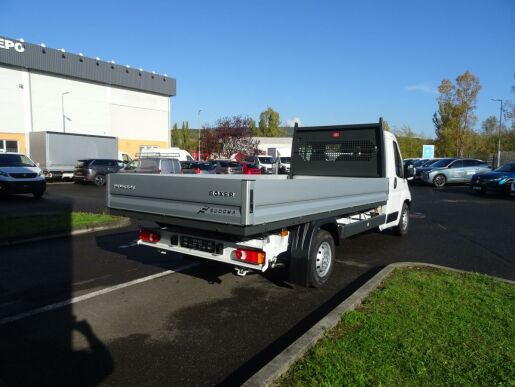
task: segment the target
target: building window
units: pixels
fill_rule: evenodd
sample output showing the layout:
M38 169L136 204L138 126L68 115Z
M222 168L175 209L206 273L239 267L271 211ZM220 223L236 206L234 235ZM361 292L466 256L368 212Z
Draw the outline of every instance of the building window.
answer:
M0 140L0 153L11 152L17 153L19 148L18 147L18 141L14 140Z

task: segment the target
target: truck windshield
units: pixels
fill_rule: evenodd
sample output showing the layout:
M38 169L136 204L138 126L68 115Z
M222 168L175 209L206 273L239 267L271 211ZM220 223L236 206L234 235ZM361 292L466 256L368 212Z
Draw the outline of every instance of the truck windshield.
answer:
M10 154L2 154L4 155L0 155L0 166L5 167L20 167L18 166L34 167L36 166L29 158L24 155Z
M291 157L280 157L281 164L282 163L290 163L291 159Z
M273 164L275 162L273 158L271 157L259 157L259 161L264 164Z

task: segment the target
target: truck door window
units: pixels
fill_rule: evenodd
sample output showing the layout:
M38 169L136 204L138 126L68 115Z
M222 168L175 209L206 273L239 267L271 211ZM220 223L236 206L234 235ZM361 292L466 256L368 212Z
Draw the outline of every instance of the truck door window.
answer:
M403 166L402 161L398 147L397 143L394 140L393 145L393 149L395 161L395 164L396 176L400 178L403 178Z

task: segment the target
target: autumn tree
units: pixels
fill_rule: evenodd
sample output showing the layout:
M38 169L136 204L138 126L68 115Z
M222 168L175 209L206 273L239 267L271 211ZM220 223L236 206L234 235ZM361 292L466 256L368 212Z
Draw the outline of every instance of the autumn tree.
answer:
M437 139L436 140L437 149L439 154L454 155L462 157L470 151L470 141L474 133L473 127L476 120L475 112L477 95L481 87L479 81L469 70L463 74L458 76L453 84L450 80L444 79L438 88L440 94L437 99L438 105L438 111L433 117Z
M280 117L279 113L275 111L269 106L265 111L261 112L260 116L258 129L257 133L261 136L266 137L276 137L282 133L279 129L280 121Z
M172 144L173 147L181 147L181 142L182 138L181 134L178 129L177 123L174 123L171 136Z
M225 117L217 120L214 126L205 128L202 132L201 138L202 148L208 150L209 153L216 153L219 157L228 158L234 154L239 152L244 153L251 154L255 152L258 145L258 141L254 140L252 136L252 129L254 121L249 117L245 117L241 116Z

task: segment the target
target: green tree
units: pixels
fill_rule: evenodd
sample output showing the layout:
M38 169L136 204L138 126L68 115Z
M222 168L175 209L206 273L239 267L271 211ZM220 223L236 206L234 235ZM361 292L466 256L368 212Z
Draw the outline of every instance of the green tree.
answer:
M182 143L183 149L188 150L186 151L191 151L191 141L188 121L182 123L181 133L182 137Z
M438 112L433 115L433 122L435 126L437 152L441 155L454 155L462 157L470 152L472 145L472 139L474 135L473 126L476 120L475 112L477 95L481 87L479 80L469 70L460 75L456 78L455 84L445 78L438 88L440 94L437 99L438 105Z
M182 138L181 134L178 129L177 123L174 123L172 131L172 146L181 148L182 142Z
M383 120L383 129L386 131L390 132L391 130L389 124L387 120Z
M279 113L275 111L270 107L268 107L267 110L263 111L260 115L259 125L258 130L258 135L266 137L276 137L282 134L279 129L280 121L280 117Z
M255 120L251 119L253 118L248 117L249 128L251 133L253 137L259 136L259 130L256 124Z
M433 140L430 139L421 134L414 133L410 126L405 125L398 129L394 129L393 131L398 141L401 152L403 158L412 158L421 157L423 145L428 145L433 144Z

